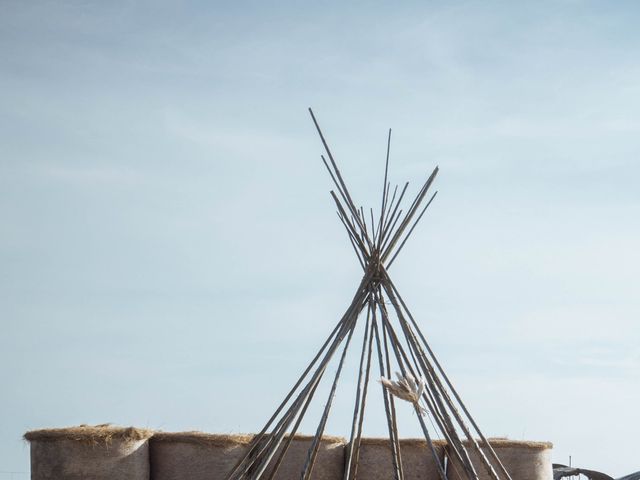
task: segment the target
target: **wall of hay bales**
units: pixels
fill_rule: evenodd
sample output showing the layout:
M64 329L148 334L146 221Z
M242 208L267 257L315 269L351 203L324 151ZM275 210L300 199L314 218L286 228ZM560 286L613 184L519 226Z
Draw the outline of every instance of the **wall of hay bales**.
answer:
M31 445L31 479L36 480L103 480L116 478L121 480L223 480L248 450L253 435L227 435L196 432L167 433L133 428L124 428L102 425L31 431L24 435ZM514 480L552 480L551 444L539 442L518 442L496 438L491 444ZM362 438L356 478L364 480L387 480L393 478L393 466L389 439ZM402 439L401 444L402 466L406 480L440 480L435 460L425 441L416 439ZM313 480L342 480L348 444L344 438L324 436L322 441L312 476ZM273 479L280 480L299 478L312 438L308 436L298 435L293 438L290 448ZM448 446L442 442L435 442L438 462L447 463L447 475L450 480L463 480L462 469L448 454ZM470 449L469 454L481 480L489 479L478 454ZM265 471L267 479L273 468L277 454Z

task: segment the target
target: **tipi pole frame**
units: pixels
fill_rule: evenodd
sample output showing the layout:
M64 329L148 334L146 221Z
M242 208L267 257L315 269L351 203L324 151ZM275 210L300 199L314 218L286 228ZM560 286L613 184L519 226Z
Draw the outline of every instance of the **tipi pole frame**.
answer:
M394 480L404 480L404 474L395 398L399 397L412 403L441 480L447 480L448 469L462 467L466 480L480 480L469 454L469 448L475 451L492 480L512 480L487 439L482 433L446 374L395 285L387 274L438 193L428 195L439 171L438 166L428 175L407 209L402 206L410 183L405 183L401 190L396 184L392 194L389 178L389 160L392 131L388 132L379 216L356 205L313 112L308 109L327 156L320 155L335 187L330 193L357 259L364 273L350 305L307 367L260 432L252 439L246 452L226 478L230 480L274 480L287 454L330 363L336 357L337 349L342 349L324 407L300 474L300 480L312 480L314 469L347 355L358 326L358 319L366 307L367 313L361 347L349 441L346 452L343 480L357 480L362 435L372 363L374 341L380 374L383 378L382 392L389 438ZM447 464L439 457L425 419L427 415L434 432L442 434L447 443ZM392 363L402 371L398 382L391 382ZM397 333L389 311L393 312L403 335ZM482 448L475 438L472 430L480 437ZM394 308L386 310L386 299Z

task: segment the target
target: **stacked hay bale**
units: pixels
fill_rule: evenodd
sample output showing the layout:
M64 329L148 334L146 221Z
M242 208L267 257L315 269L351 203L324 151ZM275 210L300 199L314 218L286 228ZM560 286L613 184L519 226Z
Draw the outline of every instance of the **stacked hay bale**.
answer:
M345 448L346 442L343 437L323 436L320 443L311 478L315 480L342 480L344 470ZM276 480L287 480L299 478L304 467L314 436L296 435L292 441L283 460L274 478ZM266 471L270 474L283 447L279 448Z
M183 432L181 433L156 433L151 440L151 468L153 480L224 480L231 471L247 452L253 435L215 435L196 432ZM321 440L313 472L313 480L341 480L344 466L344 454L345 442L343 438L326 436ZM299 477L305 462L313 437L296 434L274 478L278 480L288 480ZM265 472L264 478L268 478L272 471L282 447L276 453Z
M149 430L130 427L126 428L104 425L92 426L82 425L78 427L30 431L25 434L25 439L30 442L31 456L31 480L76 480L81 479L104 480L117 478L121 480L148 480L150 474L148 440L154 432Z
M237 435L209 434L198 432L165 433L159 432L152 437L150 445L150 457L152 476L153 480L204 479L211 480L224 479L240 459L244 456L253 437L252 435Z
M104 480L109 479L132 480L223 480L248 451L253 435L224 435L195 432L157 433L144 429L115 427L110 425L87 426L83 425L78 427L30 431L24 436L31 443L31 471L33 480ZM490 443L505 467L514 480L552 480L551 443L489 439ZM390 439L362 438L356 477L368 480L387 480L394 477ZM403 471L405 480L439 480L437 462L424 439L405 439L400 441ZM313 480L342 480L346 453L345 440L339 437L324 436L320 443L312 475ZM274 480L288 480L300 477L313 436L296 435L292 440L284 459L274 476ZM447 456L447 475L450 480L465 480L463 467L451 455L445 442L434 441L438 461L442 462ZM491 480L478 454L469 443L464 442L480 480ZM267 467L262 478L269 478L273 472L277 458L288 438L283 443Z
M386 480L394 478L391 443L389 439L379 438L362 438L361 442L357 472L357 478L368 480ZM440 480L436 460L425 439L401 439L400 444L400 449L405 480ZM440 441L434 441L434 446L438 457L438 461L442 464L444 457L444 443Z
M511 477L518 480L552 480L553 476L551 456L552 443L546 442L517 441L501 438L488 439L490 444ZM480 480L487 480L491 479L477 451L471 447L469 441L464 442ZM450 480L462 480L466 478L461 464L449 456L450 460L447 473ZM487 458L491 458L485 446L481 448Z

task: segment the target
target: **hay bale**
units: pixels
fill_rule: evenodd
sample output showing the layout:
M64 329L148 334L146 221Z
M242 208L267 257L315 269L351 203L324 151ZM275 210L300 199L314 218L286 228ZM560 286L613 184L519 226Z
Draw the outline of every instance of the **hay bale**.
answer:
M323 436L320 442L318 452L312 472L311 478L314 480L342 480L344 471L345 451L346 440L340 437ZM299 479L312 443L313 437L304 435L296 435L289 448L274 478L276 480L288 480ZM280 452L280 449L274 456L270 465L267 469L265 473L270 474Z
M488 439L491 445L512 478L519 480L552 480L553 476L551 457L552 444L547 442L516 441L505 439ZM465 441L464 443L468 450L469 454L480 480L491 480L478 453L469 446L469 442ZM451 458L447 474L450 480L466 480L463 469L459 462ZM487 458L491 458L485 448L481 448Z
M246 453L253 435L219 435L196 432L183 432L181 433L156 433L151 440L151 468L153 480L224 480L228 474ZM313 480L342 480L344 461L344 440L336 437L324 437L320 445L312 476ZM300 476L312 439L308 436L297 435L292 442L274 479L289 480ZM266 479L273 469L279 449L262 477Z
M55 429L46 429L27 432L23 438L30 442L31 458L31 480L104 480L117 478L123 480L149 480L149 462L148 439L154 432L144 429L115 427L110 425L87 426L83 425L78 427Z
M394 478L391 443L388 438L362 438L357 471L357 478L365 480L386 480ZM405 480L440 480L436 461L425 439L400 439L400 448ZM441 463L444 457L444 443L439 441L434 441L434 446Z
M226 476L246 453L253 436L249 435L210 434L199 432L187 432L171 433L159 432L152 437L150 443L150 456L152 480L224 480Z

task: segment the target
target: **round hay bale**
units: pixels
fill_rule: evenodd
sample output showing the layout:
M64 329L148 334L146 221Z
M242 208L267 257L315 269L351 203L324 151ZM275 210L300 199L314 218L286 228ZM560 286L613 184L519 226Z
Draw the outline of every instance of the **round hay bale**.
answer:
M238 462L245 454L254 435L240 435L208 434L200 432L189 432L169 433L159 432L152 437L150 443L150 459L152 476L153 480L224 480Z
M505 439L488 439L491 445L507 471L513 479L524 480L552 480L553 476L551 456L552 444L547 442L516 441ZM464 442L480 480L492 480L477 451L473 450L468 441ZM447 474L450 480L466 480L462 466L458 461L450 457ZM491 459L485 447L481 447L487 458Z
M247 452L254 435L220 435L197 432L184 432L180 433L156 433L152 438L150 444L151 471L153 480L225 480L226 477ZM342 480L344 461L344 440L336 437L322 437L312 475L313 480ZM308 450L311 445L312 437L297 435L292 442L274 478L278 480L288 480L299 477L305 462ZM274 456L262 477L267 478L272 471L282 447L281 446Z
M359 459L356 478L366 480L386 480L394 478L391 443L388 438L362 438L360 448ZM440 478L437 467L437 463L425 439L400 439L400 449L405 480L439 480ZM433 441L440 463L444 457L444 443L439 441Z
M31 480L104 480L117 478L123 480L148 480L150 475L148 441L153 432L145 429L115 427L110 425L87 426L83 425L78 427L38 430L25 433L25 439L30 442L31 458Z
M346 442L342 437L323 436L320 442L316 459L312 472L311 479L316 480L342 480L344 471L345 451ZM274 478L276 480L288 480L300 478L310 448L313 440L313 436L301 435L296 435L293 440ZM265 473L270 474L281 450L282 445L274 456ZM284 438L283 444L288 440ZM264 478L268 478L267 474Z

